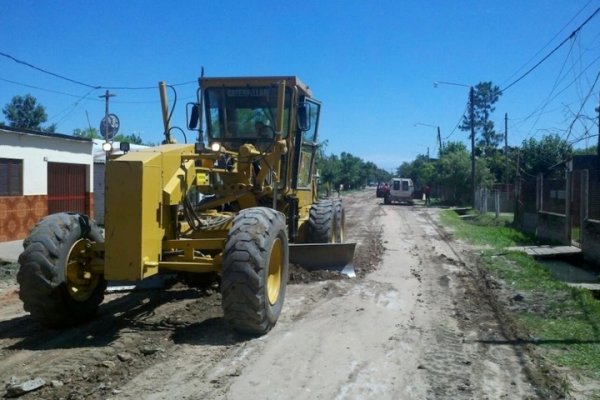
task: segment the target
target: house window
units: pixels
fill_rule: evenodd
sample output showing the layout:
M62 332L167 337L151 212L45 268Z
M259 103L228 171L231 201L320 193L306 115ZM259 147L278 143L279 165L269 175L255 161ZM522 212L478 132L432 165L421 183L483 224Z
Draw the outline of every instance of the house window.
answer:
M23 160L0 158L0 196L22 196L23 194L22 178L23 172Z

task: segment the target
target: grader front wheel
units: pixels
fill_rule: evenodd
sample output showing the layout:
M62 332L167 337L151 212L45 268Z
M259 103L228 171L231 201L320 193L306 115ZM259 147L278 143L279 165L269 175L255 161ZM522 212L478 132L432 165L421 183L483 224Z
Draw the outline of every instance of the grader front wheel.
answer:
M235 218L225 245L222 269L222 305L225 318L235 330L252 335L262 335L269 331L275 324L280 314L284 300L288 275L288 242L284 215L272 209L260 207L241 210Z
M45 326L54 327L61 327L73 325L91 318L96 312L99 305L103 301L106 283L102 275L91 271L88 267L93 255L90 249L91 243L103 241L102 235L94 222L83 215L60 213L48 216L38 223L24 242L24 251L19 258L20 268L17 277L20 288L19 295L26 311L30 312L32 318Z

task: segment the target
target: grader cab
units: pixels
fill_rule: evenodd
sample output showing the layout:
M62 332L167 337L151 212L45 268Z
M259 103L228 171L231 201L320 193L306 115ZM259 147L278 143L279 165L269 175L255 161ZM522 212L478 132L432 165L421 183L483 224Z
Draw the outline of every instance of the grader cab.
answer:
M187 105L190 117L188 128L198 130L198 140L192 144L176 144L171 135L176 128L171 128L165 85L160 83L165 137L164 145L109 158L106 168L105 233L103 237L94 221L84 215L64 213L50 215L39 222L25 241L18 276L21 299L33 318L48 326L72 325L92 317L103 299L107 280L136 281L167 271L218 275L220 279L224 316L236 330L252 334L265 334L275 325L284 301L290 260L309 268L335 269L352 276L351 262L355 243L342 243L344 235L344 212L340 199L318 199L315 165L320 108L308 87L295 77L267 77L263 78L200 78L197 102Z

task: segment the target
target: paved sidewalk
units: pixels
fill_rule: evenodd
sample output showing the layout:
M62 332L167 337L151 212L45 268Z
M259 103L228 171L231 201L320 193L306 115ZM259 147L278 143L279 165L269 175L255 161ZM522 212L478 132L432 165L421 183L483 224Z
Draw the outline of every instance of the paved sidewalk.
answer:
M23 240L15 240L17 241L0 242L0 260L12 262L16 262L19 256L23 250L23 245L22 247Z
M509 247L505 250L514 251L520 251L524 252L529 255L536 257L553 257L569 255L575 255L581 253L581 249L577 247L571 246L564 246L566 245L558 246L543 245L541 246L521 246Z

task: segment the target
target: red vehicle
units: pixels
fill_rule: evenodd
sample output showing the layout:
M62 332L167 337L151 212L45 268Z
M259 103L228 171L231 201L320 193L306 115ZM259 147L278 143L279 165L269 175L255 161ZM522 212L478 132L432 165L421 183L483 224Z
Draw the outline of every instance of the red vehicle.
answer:
M385 193L389 191L389 188L387 183L380 183L377 185L376 192L376 197L379 198L383 198L385 197Z

